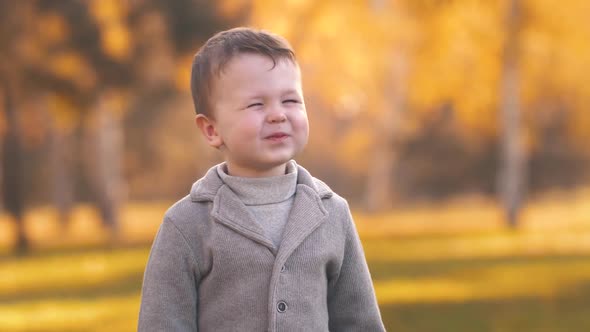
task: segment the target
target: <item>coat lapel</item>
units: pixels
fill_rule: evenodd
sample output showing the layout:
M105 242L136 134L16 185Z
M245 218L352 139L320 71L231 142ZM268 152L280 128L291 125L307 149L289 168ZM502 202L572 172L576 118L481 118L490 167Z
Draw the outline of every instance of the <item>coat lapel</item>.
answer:
M218 222L245 237L267 247L272 253L276 255L276 249L272 241L265 237L265 233L261 226L255 221L252 215L231 189L223 183L216 170L217 165L211 168L205 175L205 176L193 184L190 195L192 201L199 202L213 202L213 206L211 212L211 216Z
M282 265L291 254L303 241L310 234L319 226L324 222L328 214L322 203L319 195L310 187L302 184L298 184L293 204L277 256L277 263Z
M311 176L307 170L301 166L297 166L298 170L297 188L293 204L277 256L276 265L280 267L297 247L318 227L325 221L328 214L327 210L323 206L322 199L330 197L333 193L327 185Z
M211 214L217 221L238 233L269 248L276 255L276 249L272 241L265 237L265 233L261 226L255 221L251 213L228 186L224 185L219 190L213 202L213 206Z

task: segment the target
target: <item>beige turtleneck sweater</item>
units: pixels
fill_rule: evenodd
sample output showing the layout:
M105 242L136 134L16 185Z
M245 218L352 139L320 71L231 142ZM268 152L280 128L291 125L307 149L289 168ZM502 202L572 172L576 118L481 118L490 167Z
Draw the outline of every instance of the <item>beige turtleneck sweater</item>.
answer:
M259 225L264 229L266 237L278 248L280 244L283 232L293 203L297 182L297 169L296 164L292 161L287 162L286 175L258 178L251 178L232 176L227 173L227 166L225 163L218 165L217 172L222 180L237 196L246 206L248 210Z

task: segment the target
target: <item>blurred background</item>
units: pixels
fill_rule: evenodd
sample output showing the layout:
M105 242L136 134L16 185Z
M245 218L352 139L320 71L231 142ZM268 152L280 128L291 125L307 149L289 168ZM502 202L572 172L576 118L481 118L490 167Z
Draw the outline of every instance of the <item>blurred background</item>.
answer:
M152 239L168 206L188 193L191 184L221 157L204 143L194 126L194 113L189 88L190 66L194 53L215 32L243 24L280 33L292 43L301 66L311 133L309 145L297 161L349 200L363 243L386 327L392 331L590 331L590 43L589 0L353 0L349 1L187 0L104 0L18 1L0 0L0 197L0 331L135 331L142 278Z

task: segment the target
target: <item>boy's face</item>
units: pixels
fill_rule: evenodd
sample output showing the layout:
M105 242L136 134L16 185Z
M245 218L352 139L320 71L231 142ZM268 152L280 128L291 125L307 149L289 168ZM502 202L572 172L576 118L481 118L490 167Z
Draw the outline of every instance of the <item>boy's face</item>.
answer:
M279 175L285 173L285 164L304 148L308 139L308 123L302 91L300 69L289 60L279 59L273 69L273 61L268 57L256 54L240 54L229 62L214 83L211 103L214 114L214 119L197 116L197 123L211 145L220 149L223 153L231 175L253 177Z

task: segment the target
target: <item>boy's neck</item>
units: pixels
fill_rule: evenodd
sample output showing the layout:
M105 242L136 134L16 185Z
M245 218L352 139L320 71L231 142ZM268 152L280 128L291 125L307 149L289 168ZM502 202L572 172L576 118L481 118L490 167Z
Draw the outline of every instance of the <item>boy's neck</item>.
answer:
M226 161L227 171L228 175L239 177L258 178L263 177L267 177L278 176L286 174L286 163L267 169L261 170L257 170L248 168L244 168Z

